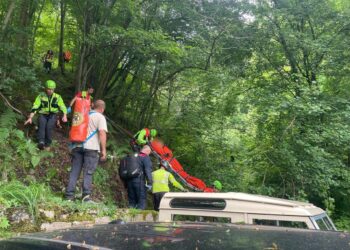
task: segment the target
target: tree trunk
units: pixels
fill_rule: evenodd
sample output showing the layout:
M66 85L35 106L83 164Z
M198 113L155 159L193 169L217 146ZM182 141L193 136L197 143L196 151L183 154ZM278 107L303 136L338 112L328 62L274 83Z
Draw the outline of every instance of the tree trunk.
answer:
M35 49L35 41L36 35L40 22L41 15L44 7L45 7L45 4L46 0L43 0L38 14L35 21L33 29L32 41L31 46L31 58L33 58Z
M65 19L66 7L65 0L61 0L60 3L61 18L60 23L60 35L59 52L59 66L61 70L61 74L64 75L65 67L64 67L65 65L63 56L64 36L64 23Z
M11 2L9 7L5 18L3 23L2 30L3 31L5 31L8 24L12 15L13 11L15 7L15 1L13 1Z
M84 13L83 30L83 36L81 44L81 50L80 55L79 64L76 75L76 92L81 91L83 88L85 83L84 80L87 76L87 62L88 64L87 57L88 53L89 55L90 47L88 43L87 44L86 37L88 36L90 28L90 24L88 16L89 14L88 10Z
M18 36L18 45L22 48L26 58L28 59L29 53L29 42L31 37L30 36L32 31L30 28L37 7L37 3L35 1L31 0L25 0L27 1L22 1L20 8L19 22L18 24L21 29L23 29L23 32L19 33Z

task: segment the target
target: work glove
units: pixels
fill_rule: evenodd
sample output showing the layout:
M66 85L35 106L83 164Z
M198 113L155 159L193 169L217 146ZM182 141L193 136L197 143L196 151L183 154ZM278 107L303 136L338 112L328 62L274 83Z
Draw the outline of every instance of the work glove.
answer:
M145 184L145 186L147 189L147 191L151 191L152 187L152 185L149 185Z
M69 106L67 109L67 114L70 114L72 112L72 108Z

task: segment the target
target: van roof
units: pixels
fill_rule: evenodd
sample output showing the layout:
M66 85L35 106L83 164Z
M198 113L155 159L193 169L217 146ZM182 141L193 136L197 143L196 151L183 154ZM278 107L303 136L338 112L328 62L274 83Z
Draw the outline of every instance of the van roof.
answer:
M312 216L321 214L326 212L310 203L277 198L259 195L255 195L251 194L235 192L219 193L208 193L190 192L182 193L170 192L165 194L164 198L189 198L212 199L223 199L227 201L232 200L234 203L235 201L245 203L244 207L244 211L236 211L239 212L246 212L259 213L259 211L264 211L264 213L271 214L297 215L302 216ZM259 207L253 207L251 203L259 204ZM243 210L237 206L234 210ZM250 204L247 207L247 203ZM230 210L229 208L224 210Z

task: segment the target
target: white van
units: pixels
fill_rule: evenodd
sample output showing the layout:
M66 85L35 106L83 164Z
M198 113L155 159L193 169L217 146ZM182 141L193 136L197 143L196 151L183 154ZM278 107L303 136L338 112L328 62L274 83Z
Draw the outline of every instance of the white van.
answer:
M198 193L194 192L180 193L174 193L170 192L165 194L160 203L159 222L182 221L203 221L250 224L262 225L266 225L323 230L336 230L335 226L324 210L309 203L295 201L264 196L233 192L223 193Z

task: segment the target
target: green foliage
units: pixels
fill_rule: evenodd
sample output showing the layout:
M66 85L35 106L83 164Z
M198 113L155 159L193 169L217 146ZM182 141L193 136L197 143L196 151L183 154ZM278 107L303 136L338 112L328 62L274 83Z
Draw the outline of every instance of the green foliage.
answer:
M52 168L48 169L48 170L46 174L46 181L49 182L54 178L57 176L58 172L59 171L55 168Z
M9 226L9 222L7 218L3 216L0 216L0 230L5 229L7 229Z
M16 128L17 120L19 117L15 113L8 109L7 109L2 113L0 113L0 147L4 149L0 153L0 160L1 164L0 168L2 173L2 180L7 181L9 177L12 178L16 178L16 174L15 169L21 169L21 171L25 171L30 168L35 168L39 164L40 160L53 154L46 152L41 152L37 149L36 144L26 138L23 131Z
M97 168L95 173L94 176L94 184L100 187L106 186L108 182L109 175L107 171L108 170L106 170L102 168Z
M348 216L342 216L338 218L336 218L334 222L338 230L344 230L349 231L350 229L350 217Z
M38 217L38 213L39 205L43 202L49 197L52 196L50 191L48 187L44 184L34 183L28 185L28 186L18 181L14 181L7 183L3 183L0 187L0 198L7 200L8 203L15 207L24 205L28 210L33 220L36 221Z
M143 127L156 127L181 163L190 174L202 178L208 185L217 178L222 182L224 191L244 191L313 202L327 210L342 228L348 227L350 184L350 158L349 135L350 109L349 96L350 54L348 48L349 2L344 0L274 1L197 1L183 0L175 1L140 0L104 1L66 1L63 49L69 49L73 55L72 62L65 64L67 75L61 75L57 70L61 10L57 1L26 1L16 5L8 23L0 33L0 91L17 107L28 110L32 99L40 85L38 78L43 82L49 77L42 72L41 55L50 48L55 51L54 72L49 76L58 82L66 100L87 83L92 83L96 90L95 97L105 99L107 116L115 123L110 129L108 147L114 161L103 168L99 168L94 176L96 187L106 189L117 170L117 161L128 149L124 128L133 133ZM39 167L44 156L16 125L18 118L12 112L0 110L0 170L4 181L25 175L28 169ZM11 0L0 4L0 23L4 24ZM47 184L61 174L59 170L53 168L45 172Z
M116 206L111 202L97 203L85 203L80 201L82 200L77 200L73 202L65 200L60 196L56 195L52 193L46 197L44 202L40 206L40 208L53 210L57 214L63 214L74 215L74 218L70 216L67 220L72 221L80 215L80 220L84 220L84 217L89 216L89 219L91 219L91 211L95 214L100 217L105 216L113 216L116 210Z

